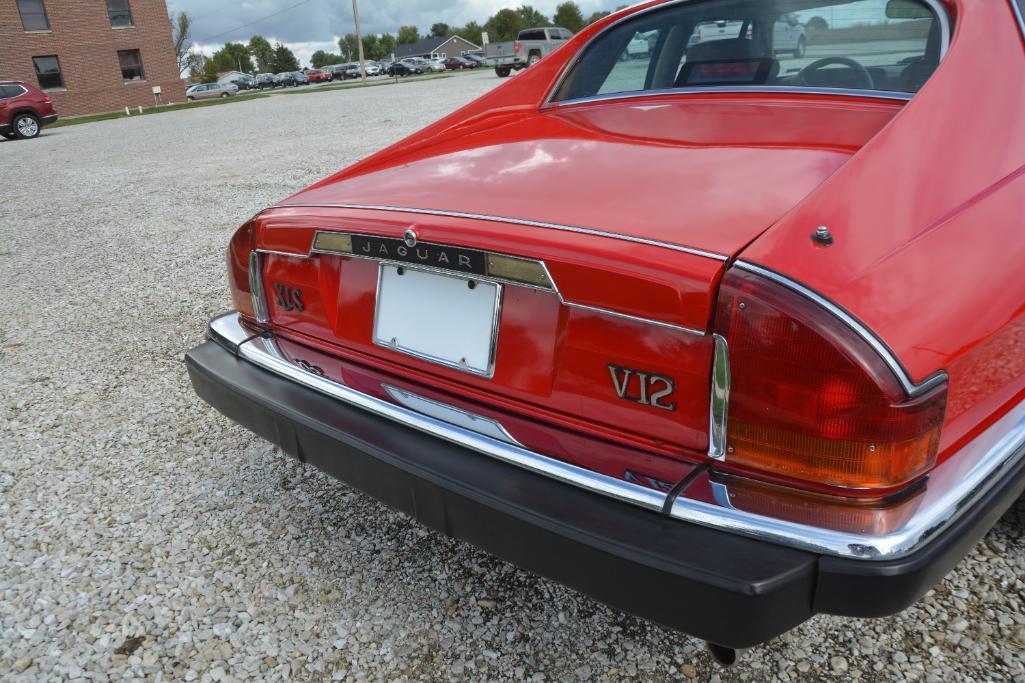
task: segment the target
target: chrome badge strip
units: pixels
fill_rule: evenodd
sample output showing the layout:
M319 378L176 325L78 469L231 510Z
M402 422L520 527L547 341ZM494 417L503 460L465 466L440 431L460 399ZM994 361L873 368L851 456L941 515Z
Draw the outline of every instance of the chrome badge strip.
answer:
M729 256L681 245L600 230L545 222L489 215L407 207L337 203L286 203L272 206L268 210L283 208L336 208L406 213L498 222L584 234L669 249L702 257L722 261L727 261Z
M450 245L419 242L412 230L407 230L407 235L403 240L353 232L317 231L311 244L309 255L326 254L365 259L398 266L411 265L417 269L436 272L440 274L470 277L499 284L509 284L553 293L558 297L561 304L567 307L677 331L690 335L705 336L705 331L598 307L573 302L565 298L544 261L521 256L490 252ZM429 255L417 261L409 257L409 250L415 250L418 245L434 249L452 250L448 266L420 265L425 260L429 260ZM458 263L458 254L473 254L473 260L483 259L485 267L475 267L469 270L458 270L449 266ZM529 266L528 274L517 278L497 276L493 273L499 263L508 269L512 263L522 269ZM390 245L395 248L386 252L373 248L374 244L386 246ZM406 254L399 254L393 249L407 249ZM360 242L361 239L377 240L375 242ZM360 249L369 245L370 250Z

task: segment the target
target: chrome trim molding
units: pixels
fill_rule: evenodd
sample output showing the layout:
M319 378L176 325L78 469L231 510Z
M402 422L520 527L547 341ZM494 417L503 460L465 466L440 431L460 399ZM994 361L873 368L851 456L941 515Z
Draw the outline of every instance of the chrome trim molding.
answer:
M904 101L911 101L913 94L900 92L869 90L856 90L840 88L804 88L784 86L754 86L746 88L739 88L728 86L704 86L632 91L602 94L568 100L549 102L546 106L559 107L577 105L614 100L626 100L664 96L706 94L768 94L831 95L872 99L886 99Z
M765 86L746 88L719 87L715 88L678 88L635 91L627 93L612 93L556 102L552 100L573 70L593 43L622 23L677 5L705 1L701 0L672 0L625 16L613 21L589 38L565 64L562 71L540 106L559 106L617 99L631 99L663 95L698 94L713 92L723 93L810 94L835 95L902 100L910 100L914 94L910 93L886 91L824 88L800 88ZM951 35L951 22L946 8L940 0L921 0L933 10L941 25L940 62L944 58L949 48Z
M921 492L907 501L915 509L890 531L878 534L839 531L825 526L833 515L824 515L823 526L812 526L764 516L735 508L730 501L727 485L713 486L714 502L706 501L699 490L689 497L700 478L685 479L668 515L679 520L830 555L868 560L885 560L903 556L921 547L957 518L980 496L990 489L1001 475L1025 457L1025 401L1015 406L979 436L933 470L923 484ZM565 463L513 443L496 439L358 391L302 369L286 358L271 335L254 335L242 326L240 316L234 312L212 319L208 332L210 338L236 350L238 356L268 371L346 403L468 449L591 492L658 512L670 501L667 494Z
M488 275L474 275L422 265L348 252L320 249L311 246L309 253L311 257L317 254L324 254L375 261L379 263L403 267L408 267L444 275L453 275L475 279L480 281L517 286L548 293L555 293L561 304L568 307L623 319L637 323L655 326L697 336L705 336L705 331L686 327L653 319L636 316L607 309L573 302L566 299L560 290L546 263L542 260L524 256L494 252L499 255L534 261L541 266L551 287L544 287L526 282ZM312 245L316 240L316 235L332 232L317 230ZM478 251L485 254L493 253L474 249L464 248L468 251ZM344 233L356 235L364 233Z
M269 317L267 303L262 281L263 267L263 261L262 254L256 250L252 250L249 255L249 261L248 276L251 294L252 307L257 321L261 323L265 323L269 321Z
M407 213L423 215L431 215L514 224L569 232L625 241L673 250L715 260L726 261L728 256L681 245L600 230L529 220L480 214L465 213L441 210L381 205L371 205L336 203L284 203L268 207L268 210L283 208L336 208Z
M276 255L294 258L303 259L309 258L309 254L279 251L259 248L259 249L254 250L262 254Z
M521 447L524 445L513 437L502 423L496 420L407 391L385 384L381 384L385 391L396 402L412 410L457 426L464 426L472 431L485 436L490 436L487 432L469 425L481 423L497 434L499 440ZM446 415L459 417L459 422L455 422L451 419L446 419ZM431 409L417 409L416 405Z
M887 345L865 326L845 310L825 297L804 285L779 273L748 261L738 260L734 266L775 282L805 297L831 313L870 345L892 371L909 397L919 396L947 380L947 373L941 370L924 379L916 384L903 366Z
M358 391L306 371L288 361L281 352L273 338L258 337L242 344L250 334L240 325L238 313L230 313L210 322L210 334L222 337L229 343L239 344L239 356L257 366L336 399L444 440L547 477L647 509L660 511L665 501L665 495L657 491L606 476L532 452L522 447L485 436Z
M1025 403L1020 403L977 438L936 468L925 481L925 489L912 503L918 504L915 511L903 524L887 533L873 535L838 531L766 517L734 508L730 503L723 487L716 495L716 504L679 496L672 506L671 516L680 520L696 523L798 548L840 556L870 560L889 560L909 554L926 543L961 516L975 499L990 489L1001 473L1012 467L1025 457Z
M1018 0L1009 0L1013 14L1014 14L1023 38L1025 40L1025 16L1023 16L1022 10L1018 3Z
M727 421L731 378L727 339L718 334L714 334L714 355L711 380L711 386L709 430L709 457L723 462L726 458L727 448Z
M488 379L494 378L502 302L503 284L494 282L488 283L495 287L495 298L491 322L491 338L489 343L488 364L485 370L481 371L421 352L407 348L378 337L377 332L380 301L381 286L384 275L384 265L393 265L381 263L378 267L378 277L375 295L375 303L372 333L372 342L379 347L433 363L451 369ZM485 281L485 278L469 275L463 275L448 271L442 271L441 276L467 281L476 280ZM404 262L393 267L414 271L440 273L435 269L420 268Z

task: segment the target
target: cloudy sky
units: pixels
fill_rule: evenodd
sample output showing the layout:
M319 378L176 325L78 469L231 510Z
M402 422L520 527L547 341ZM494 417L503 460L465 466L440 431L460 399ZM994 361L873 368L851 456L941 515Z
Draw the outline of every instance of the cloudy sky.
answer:
M255 33L265 36L272 42L279 41L293 49L304 65L308 64L310 55L317 50L337 51L337 37L354 31L351 0L306 0L300 4L300 0L168 0L169 12L187 11L194 19L193 38L200 51L210 55L226 41L245 41ZM507 0L359 0L362 29L366 33L397 32L399 25L416 25L423 34L436 21L459 26L474 19L481 24L496 11L505 7L516 8L523 2ZM629 0L576 0L585 17L594 11L627 4ZM529 3L550 17L560 0L535 0Z

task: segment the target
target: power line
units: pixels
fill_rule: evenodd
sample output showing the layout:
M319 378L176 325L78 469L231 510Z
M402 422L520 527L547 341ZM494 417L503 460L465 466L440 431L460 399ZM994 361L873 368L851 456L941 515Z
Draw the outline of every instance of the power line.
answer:
M200 40L197 42L206 43L220 37L248 27L284 13L303 5L313 2L313 0L302 0L297 3L278 11L260 18L227 31L216 34Z

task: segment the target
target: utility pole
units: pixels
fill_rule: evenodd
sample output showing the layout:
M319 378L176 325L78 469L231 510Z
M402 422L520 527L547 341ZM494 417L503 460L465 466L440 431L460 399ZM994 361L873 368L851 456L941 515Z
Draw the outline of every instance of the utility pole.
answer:
M364 53L358 8L358 0L353 0L353 9L359 57L361 79L364 84L366 83L366 75Z

